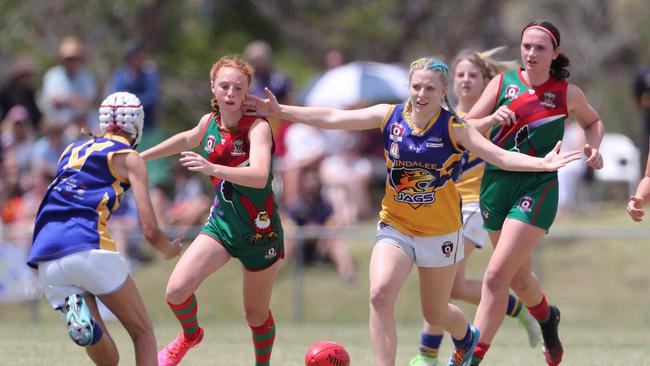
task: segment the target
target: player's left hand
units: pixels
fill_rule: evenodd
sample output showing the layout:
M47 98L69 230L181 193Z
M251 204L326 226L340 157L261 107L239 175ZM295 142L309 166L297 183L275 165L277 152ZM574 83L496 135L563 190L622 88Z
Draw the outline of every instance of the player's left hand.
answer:
M185 151L181 153L181 157L179 160L180 163L190 171L197 171L207 175L211 175L213 165L200 155L192 151Z
M633 221L638 222L642 221L644 215L644 211L642 207L643 199L635 196L631 196L628 202L626 209Z
M250 95L247 100L244 106L247 110L254 109L257 113L265 116L271 118L278 118L280 113L280 106L274 94L267 88L265 88L264 91L267 97L266 99L261 98L254 95Z
M558 141L554 149L549 152L544 158L543 165L546 171L555 171L563 167L569 163L573 161L581 159L581 152L578 150L560 153L561 145L561 141Z
M585 144L584 149L584 153L587 158L586 162L587 166L593 169L599 169L603 168L604 162L601 154L599 151L599 149L591 147L589 144Z

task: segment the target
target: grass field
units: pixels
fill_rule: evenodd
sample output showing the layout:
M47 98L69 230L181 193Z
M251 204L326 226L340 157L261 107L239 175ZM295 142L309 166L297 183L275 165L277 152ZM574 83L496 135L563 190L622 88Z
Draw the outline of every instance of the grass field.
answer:
M597 233L596 237L574 238L570 235L553 235L560 238L545 241L537 254L539 272L550 300L562 309L561 337L565 346L565 365L650 365L648 354L650 317L647 310L650 305L650 274L646 262L650 255L646 223L634 224L625 217L624 210L619 207L594 207L575 218L558 221L551 234L570 233L577 229ZM353 287L340 282L332 268L326 265L307 268L303 281L302 312L294 305L296 285L291 265L283 268L275 289L272 306L278 329L272 361L274 365L302 365L305 349L316 340L335 340L345 345L351 356L353 365L372 365L373 361L368 334L367 271L372 239L372 223L368 223L359 229L362 237L349 242L359 271L359 282ZM207 332L203 344L189 353L183 365L220 365L233 366L253 364L249 330L243 319L241 307L241 278L239 265L234 260L221 271L211 277L198 292L200 320ZM67 338L60 315L48 309L46 301L40 301L38 322L31 321L26 305L0 303L0 365L55 365L90 364L84 353ZM162 299L165 284L173 264L160 262L137 271L135 277L154 323L159 346L172 339L179 329ZM483 365L545 365L541 350L529 348L523 331L511 319L506 319ZM415 270L402 290L396 311L399 335L397 365L406 365L416 349L420 330L420 313ZM109 328L121 351L123 365L133 365L133 350L129 339L118 322L109 322ZM476 252L469 263L469 275L480 276L490 253L490 249ZM445 337L441 352L445 361L451 351L449 337ZM460 304L471 319L476 307ZM302 322L296 318L301 313Z

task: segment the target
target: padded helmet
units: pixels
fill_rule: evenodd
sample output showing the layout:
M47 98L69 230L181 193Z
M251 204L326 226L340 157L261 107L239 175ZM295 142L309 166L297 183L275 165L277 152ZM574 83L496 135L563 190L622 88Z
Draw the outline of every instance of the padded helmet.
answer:
M107 97L101 104L99 110L99 125L101 133L110 132L122 131L132 136L134 140L132 147L137 146L141 139L144 121L144 111L141 103L138 97L133 94L126 92L115 92Z

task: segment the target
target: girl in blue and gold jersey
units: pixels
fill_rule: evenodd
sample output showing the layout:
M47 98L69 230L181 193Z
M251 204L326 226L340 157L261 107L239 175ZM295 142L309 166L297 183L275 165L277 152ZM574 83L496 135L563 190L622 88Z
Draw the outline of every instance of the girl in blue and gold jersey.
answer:
M459 299L472 304L478 304L481 296L481 280L466 278L465 273L466 262L473 251L477 248L482 249L488 238L488 233L482 228L483 222L479 207L479 192L485 164L475 153L464 152L462 161L460 178L456 182L456 187L462 199L462 207L464 247L464 257L459 263L451 295L452 299ZM491 57L505 47L499 47L491 50L481 52L465 50L460 52L455 58L452 64L453 70L452 76L454 93L458 100L455 109L459 116L464 116L476 102L489 81L500 71L517 67L515 61L496 61ZM435 366L438 362L438 354L443 335L443 329L425 322L419 345L418 354L411 359L409 366ZM523 305L522 301L513 294L509 294L506 314L518 320L527 332L529 343L533 348L541 338L539 326Z
M142 135L143 111L139 99L131 93L116 92L104 100L99 110L101 136L69 145L60 158L54 181L50 185L37 213L32 244L27 265L38 269L38 277L48 300L54 308L65 312L70 337L78 344L86 347L87 353L96 364L117 364L119 357L117 349L104 324L97 307L96 297L100 299L124 325L133 340L137 365L156 365L156 342L152 325L135 284L129 275L126 263L117 251L106 225L112 212L116 210L125 191L132 187L144 235L150 243L169 260L180 253L180 239L170 243L158 226L149 196L145 162L134 149Z
M555 170L576 158L577 153L558 154L557 149L541 159L499 149L473 128L469 128L451 112L442 108L440 104L447 92L448 67L440 58L421 58L411 64L409 75L409 97L405 103L396 105L380 104L357 110L340 110L322 107L304 107L280 105L273 94L267 90L267 99L252 97L256 110L265 115L303 123L322 128L357 130L378 128L382 131L387 176L378 230L370 264L370 332L376 365L394 365L397 342L393 309L398 294L414 263L419 270L422 311L428 323L440 325L452 334L456 349L450 360L450 365L467 365L479 336L478 329L471 327L460 309L448 302L458 263L463 257L461 202L453 180L463 152L467 148L485 160L506 169L528 171L540 171Z

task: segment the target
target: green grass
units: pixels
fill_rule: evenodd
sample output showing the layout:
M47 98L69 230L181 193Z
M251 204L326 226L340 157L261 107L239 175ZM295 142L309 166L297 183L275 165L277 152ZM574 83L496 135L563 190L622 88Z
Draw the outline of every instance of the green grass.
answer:
M550 300L562 309L561 336L566 349L564 365L648 364L646 347L650 342L650 316L647 311L650 304L650 279L645 258L650 258L650 247L646 239L627 238L628 232L643 230L646 224L632 224L619 207L599 207L570 220L560 220L554 229L558 232L579 228L609 233L598 238L546 240L538 250L538 271ZM272 361L274 365L302 365L305 350L316 340L334 340L344 344L351 356L353 365L365 366L373 364L368 332L367 271L372 239L372 223L368 223L359 229L361 238L349 242L359 271L359 280L354 288L340 282L332 268L324 265L308 268L303 281L303 304L302 321L297 321L298 310L294 304L296 284L291 264L283 268L275 287L272 306L278 329ZM202 345L190 352L184 365L253 365L249 330L242 317L241 294L241 272L237 261L232 262L207 280L198 292L200 319L207 332ZM89 363L84 352L67 338L61 315L50 310L44 300L39 303L40 321L30 322L27 306L15 304L0 304L0 364L23 365L64 365ZM159 346L166 343L180 330L163 301L164 285L174 263L159 262L138 271L135 277L154 324ZM483 365L545 365L541 350L529 348L524 333L513 320L506 318ZM420 328L420 313L416 274L414 270L402 290L396 309L399 337L397 365L406 365L417 345ZM118 322L109 322L109 330L116 340L125 366L134 364L131 342ZM491 250L476 251L469 264L468 275L480 277ZM446 359L451 351L449 337L445 337L441 354ZM476 307L460 304L471 319Z

